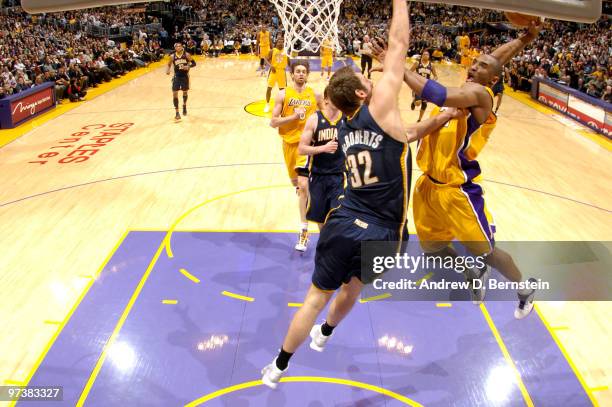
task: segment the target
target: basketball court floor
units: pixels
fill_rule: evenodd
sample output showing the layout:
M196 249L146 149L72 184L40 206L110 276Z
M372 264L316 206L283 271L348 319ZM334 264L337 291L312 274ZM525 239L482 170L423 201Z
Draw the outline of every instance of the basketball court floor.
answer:
M63 401L48 405L135 406L398 406L567 406L612 405L610 333L611 305L600 302L542 302L528 319L517 321L512 317L513 303L493 302L478 307L466 302L387 302L364 298L337 331L323 354L303 346L291 362L289 373L275 392L261 385L259 370L275 356L289 322L309 286L317 234L312 237L310 249L303 257L293 250L298 222L295 192L288 182L279 137L263 113L266 80L257 75L255 58L201 59L192 74L188 116L174 123L169 79L161 64L50 120L38 119L29 132L0 148L0 244L3 249L0 258L0 379L3 385L63 386ZM612 241L612 156L607 143L518 95L504 96L498 126L480 158L488 206L495 217L498 241ZM443 84L459 84L463 74L458 68L444 64L438 68ZM410 110L410 91L406 89L400 94L406 122L415 122L418 112ZM319 91L326 85L315 64L309 83ZM413 165L413 180L421 173Z

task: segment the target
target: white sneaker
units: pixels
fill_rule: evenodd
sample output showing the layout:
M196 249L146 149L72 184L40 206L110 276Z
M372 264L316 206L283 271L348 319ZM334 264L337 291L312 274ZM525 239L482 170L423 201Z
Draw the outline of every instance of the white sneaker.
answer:
M276 357L271 364L267 365L261 370L262 378L262 382L267 386L273 389L276 389L280 380L283 374L287 371L288 367L284 370L280 370L276 365Z
M264 113L268 113L270 111L270 107L268 103L267 102L264 108Z
M310 348L314 350L322 353L327 342L333 334L329 336L323 335L321 329L321 324L313 326L310 332L310 336L312 339L310 343Z
M517 293L519 299L519 303L517 307L514 312L514 317L517 319L522 319L528 316L531 312L533 308L533 304L536 290L532 288L532 290L525 292L524 290ZM534 283L537 283L537 280L531 278L527 280Z
M304 252L306 251L308 243L308 231L302 230L299 235L298 240L298 241L295 246L295 250L303 253Z

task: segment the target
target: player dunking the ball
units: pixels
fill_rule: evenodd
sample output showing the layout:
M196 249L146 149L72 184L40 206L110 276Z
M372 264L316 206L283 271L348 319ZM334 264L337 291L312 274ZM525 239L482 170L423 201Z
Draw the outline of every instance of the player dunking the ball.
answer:
M290 66L293 85L279 91L275 99L275 103L270 126L277 129L283 140L283 153L289 177L297 192L300 217L300 231L295 250L302 252L306 251L308 240L308 222L306 218L306 212L308 201L308 167L307 156L298 154L298 146L302 132L308 119L316 110L318 105L322 105L321 97L311 88L306 85L310 69L309 63L305 61L294 61Z
M409 40L408 6L405 0L393 0L393 13L389 36L389 50L385 59L385 70L375 88L362 74L355 73L350 67L341 68L331 78L328 91L331 102L348 117L346 124L339 129L339 147L343 150L350 173L347 187L339 208L331 212L322 230L317 247L312 284L301 307L294 316L278 356L262 370L262 383L275 389L282 375L287 371L289 360L300 345L311 334L311 349L322 351L335 328L350 311L361 291L361 241L401 241L404 237L410 187L411 158L408 144L442 126L460 112L448 111L407 128L402 123L398 103ZM330 306L325 322L321 325L314 325L316 318L339 288L338 293Z
M468 71L467 82L459 88L446 87L407 69L404 80L420 97L437 105L469 109L469 115L452 121L446 126L432 133L420 142L417 155L417 162L423 174L416 183L414 194L414 216L417 233L424 250L431 254L456 255L448 243L455 239L464 244L474 256L484 255L486 263L496 269L512 282L522 282L522 275L510 255L496 246L494 240L495 226L485 205L483 189L478 183L481 170L476 158L488 140L497 120L493 112L493 92L491 87L502 74L502 66L507 63L527 45L537 37L542 25L534 20L526 32L518 38L497 48L490 55L482 54L475 59ZM535 289L518 290L519 303L513 315L518 319L526 317L532 311ZM477 304L484 299L484 290L472 290L473 299ZM468 279L486 278L487 268L468 275ZM433 118L444 113L444 109L437 108L430 114Z
M170 61L168 62L166 74L169 75L171 71L172 66L174 66L174 75L172 81L173 102L175 109L175 120L180 120L178 92L182 90L183 106L183 115L187 116L187 104L189 85L189 69L196 66L196 62L189 53L185 52L182 43L177 43L174 45L175 51L170 57Z
M309 182L308 189L309 195L306 219L312 222L316 222L321 229L330 210L338 206L338 198L343 194L345 178L344 173L345 169L344 154L338 147L338 128L344 124L345 117L329 100L328 87L324 91L324 99L323 108L309 117L301 137L298 149L299 155L308 155L309 171Z

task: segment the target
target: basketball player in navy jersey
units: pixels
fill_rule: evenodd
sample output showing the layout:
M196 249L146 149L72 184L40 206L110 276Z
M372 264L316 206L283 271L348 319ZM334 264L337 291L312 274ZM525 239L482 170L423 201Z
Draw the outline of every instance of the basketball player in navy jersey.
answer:
M187 116L187 110L186 105L188 97L189 83L189 72L190 68L195 67L196 63L192 56L184 50L182 43L176 43L174 47L176 51L170 56L170 60L168 64L166 74L169 75L171 71L172 66L174 66L174 74L172 82L173 102L175 109L175 120L180 120L178 92L182 90L183 106L183 115Z
M504 67L496 83L491 88L496 99L496 104L494 110L495 115L499 116L498 111L501 104L505 88L504 84L507 80L509 76L508 72L506 67Z
M338 199L344 189L345 172L344 155L338 147L338 128L344 124L345 116L330 102L327 88L325 88L323 108L310 116L307 121L299 142L298 151L300 155L308 156L309 178L309 197L306 217L308 221L316 222L321 229L330 210L338 206Z
M411 70L428 79L432 78L437 81L438 76L434 66L430 60L430 55L428 50L424 50L418 62L416 62L412 65ZM415 106L420 106L419 118L418 118L417 122L420 122L427 108L427 101L422 99L419 95L413 92L413 100L411 104L411 110L415 110Z
M328 91L331 102L347 116L346 124L339 128L338 143L345 155L350 174L344 198L340 200L340 206L329 215L322 230L316 251L312 284L301 307L294 316L278 356L262 370L264 384L275 389L281 377L287 370L290 357L310 333L312 350L322 351L334 329L349 312L357 299L363 285L361 281L361 241L402 241L406 221L410 187L411 159L408 144L441 127L448 121L463 113L456 110L449 110L437 116L406 128L402 122L398 105L399 92L402 84L405 58L409 43L408 7L405 0L393 0L393 13L389 36L389 48L385 60L385 70L375 88L362 74L357 74L349 67L342 68L331 77ZM339 293L331 304L325 323L314 326L316 318L339 288Z

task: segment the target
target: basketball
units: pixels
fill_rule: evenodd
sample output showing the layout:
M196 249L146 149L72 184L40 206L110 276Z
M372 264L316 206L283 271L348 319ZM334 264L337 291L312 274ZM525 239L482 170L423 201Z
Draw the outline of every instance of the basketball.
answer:
M532 21L540 21L541 17L514 12L505 11L505 15L509 22L516 26L523 27L528 27Z

